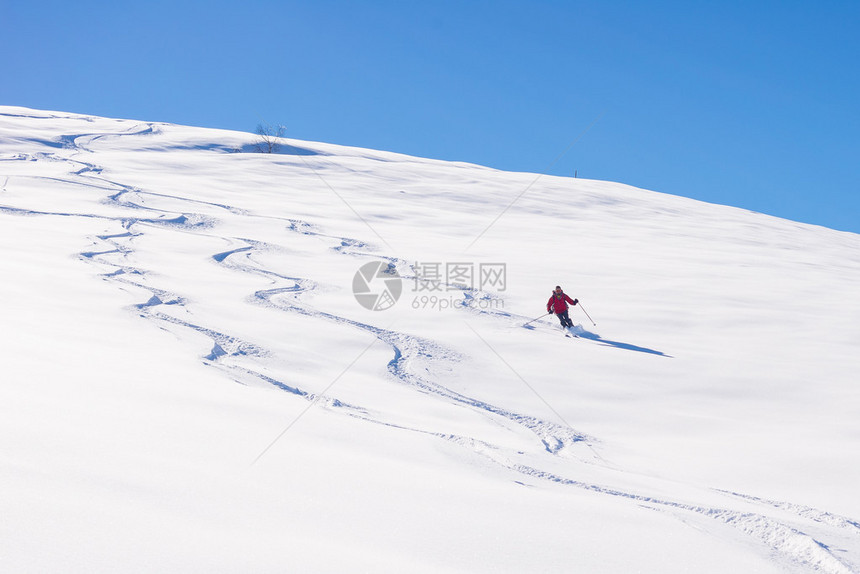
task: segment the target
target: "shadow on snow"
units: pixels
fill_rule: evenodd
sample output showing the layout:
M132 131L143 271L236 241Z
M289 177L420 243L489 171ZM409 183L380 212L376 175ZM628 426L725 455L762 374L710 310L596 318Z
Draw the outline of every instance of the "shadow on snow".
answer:
M575 332L579 337L587 339L609 346L625 350L639 352L661 356L669 358L674 358L670 355L668 355L660 351L627 343L605 339L596 333L592 333L583 329L579 329Z

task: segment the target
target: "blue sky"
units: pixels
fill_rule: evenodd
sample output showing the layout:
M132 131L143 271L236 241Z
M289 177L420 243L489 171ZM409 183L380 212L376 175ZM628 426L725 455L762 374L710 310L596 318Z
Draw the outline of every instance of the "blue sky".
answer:
M859 233L860 221L860 1L691 1L611 2L549 1L454 1L160 2L40 2L0 0L0 104L251 131L261 122L286 125L290 137L395 151L419 156L472 162L507 170L539 172L614 181Z

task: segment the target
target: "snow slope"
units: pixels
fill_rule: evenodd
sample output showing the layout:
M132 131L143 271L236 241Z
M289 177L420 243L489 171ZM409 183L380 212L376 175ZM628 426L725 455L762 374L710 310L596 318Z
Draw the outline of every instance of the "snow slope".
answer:
M0 569L9 572L860 572L860 289L860 236L610 183L525 174L319 143L287 141L279 154L253 154L254 135L0 106L0 302ZM364 309L352 294L357 270L372 261L397 270L403 292L392 309ZM566 339L551 316L536 321L556 283L581 300L596 325L577 307L570 310L582 336ZM504 264L505 280L459 289L444 271Z

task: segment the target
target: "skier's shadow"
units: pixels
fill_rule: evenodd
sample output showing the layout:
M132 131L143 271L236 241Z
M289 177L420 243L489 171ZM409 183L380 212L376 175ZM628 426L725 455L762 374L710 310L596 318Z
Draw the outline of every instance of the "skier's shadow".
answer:
M657 350L612 340L604 339L598 334L587 331L581 325L577 325L572 328L572 332L579 337L591 340L601 344L625 350L638 352L671 358L673 357ZM536 325L532 324L522 325L526 330L535 330Z
M674 358L671 356L657 350L626 343L604 339L599 335L595 333L592 333L580 327L575 329L575 332L579 337L591 340L604 345L626 350L639 352L661 356L669 358Z

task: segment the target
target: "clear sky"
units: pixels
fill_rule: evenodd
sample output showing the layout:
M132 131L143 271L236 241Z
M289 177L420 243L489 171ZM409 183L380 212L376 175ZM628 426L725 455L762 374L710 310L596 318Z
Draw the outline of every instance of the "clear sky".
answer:
M860 4L857 0L705 1L365 1L69 1L0 1L0 104L251 131L261 122L286 125L288 137L394 151L426 157L473 162L497 168L608 180L860 233Z

